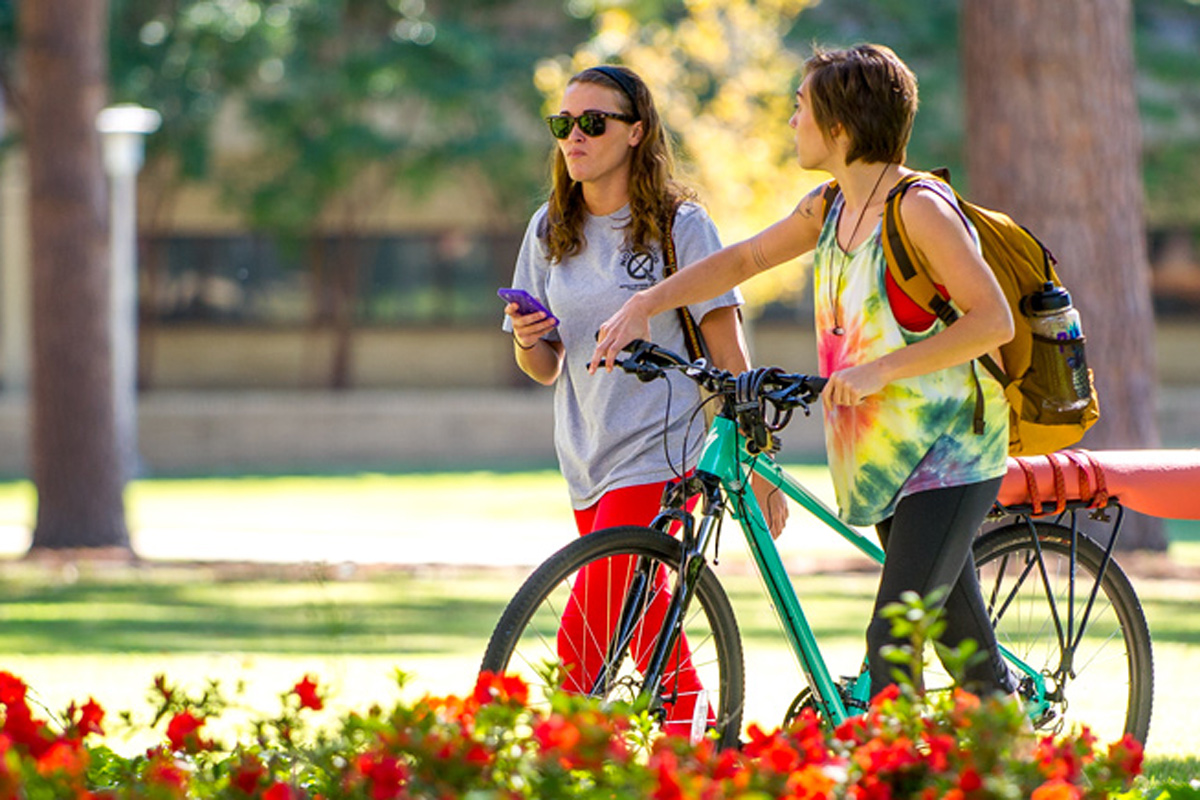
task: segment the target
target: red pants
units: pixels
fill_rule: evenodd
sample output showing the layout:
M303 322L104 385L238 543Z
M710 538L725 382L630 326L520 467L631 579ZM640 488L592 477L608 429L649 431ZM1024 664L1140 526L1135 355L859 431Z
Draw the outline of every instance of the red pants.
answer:
M564 689L581 693L590 691L603 663L612 633L617 623L634 564L633 557L620 556L591 564L578 574L558 632L558 654L567 671ZM613 489L591 507L574 512L580 535L611 527L625 525L647 526L658 512L665 482ZM666 732L689 736L702 686L694 666L686 637L681 636L669 660L663 681L664 695L669 700L677 695L676 702L666 702ZM655 635L661 630L670 599L670 588L665 569L661 567L655 577L648 609L636 627L631 645L631 652L639 671L644 669L653 651ZM716 724L711 705L707 709L707 724Z

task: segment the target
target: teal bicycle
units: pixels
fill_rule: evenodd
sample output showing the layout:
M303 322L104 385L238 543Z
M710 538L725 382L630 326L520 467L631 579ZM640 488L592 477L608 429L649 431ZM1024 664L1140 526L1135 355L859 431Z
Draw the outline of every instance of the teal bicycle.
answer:
M574 540L535 569L510 602L491 636L482 664L483 670L521 674L530 684L561 689L562 674L574 675L573 690L596 697L645 704L659 724L678 719L677 706L690 708L692 737L714 730L720 746L734 746L740 738L745 695L745 666L741 635L734 610L709 562L727 513L738 525L806 683L783 714L784 724L807 705L833 726L867 707L869 684L861 660L837 678L826 662L749 484L751 473L757 473L875 562L885 558L880 546L846 524L771 457L773 435L788 424L797 408L807 415L824 385L823 379L766 367L736 376L645 342L634 342L619 367L647 383L677 369L711 393L710 401L720 403L694 472L668 485L660 513L650 526L612 528ZM1002 650L1020 680L1020 693L1035 727L1050 732L1083 722L1105 742L1129 733L1144 742L1149 728L1153 681L1149 629L1133 587L1112 556L1117 530L1103 547L1078 529L1075 508L1059 508L1051 519L1037 518L1029 508L997 506L998 526L977 538L973 552L985 598ZM599 607L580 608L579 583L600 569L608 592ZM689 510L689 499L699 497L699 514Z

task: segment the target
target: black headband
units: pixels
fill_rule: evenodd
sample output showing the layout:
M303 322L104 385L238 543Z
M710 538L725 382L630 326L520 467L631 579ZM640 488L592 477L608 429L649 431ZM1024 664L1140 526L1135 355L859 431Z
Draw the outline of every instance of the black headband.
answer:
M629 76L619 69L612 66L602 65L589 68L587 71L599 72L614 81L630 100L634 116L639 116L636 95L636 86Z

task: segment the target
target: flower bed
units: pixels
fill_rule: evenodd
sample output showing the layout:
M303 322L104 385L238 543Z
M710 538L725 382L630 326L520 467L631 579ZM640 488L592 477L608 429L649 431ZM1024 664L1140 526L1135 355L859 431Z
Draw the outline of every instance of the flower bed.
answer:
M129 799L220 798L279 800L429 798L439 800L516 800L520 798L628 798L679 799L848 798L852 800L1018 798L1069 800L1111 797L1127 791L1141 767L1142 747L1130 738L1102 746L1086 732L1066 737L1034 737L1016 703L980 699L960 691L922 697L910 689L890 689L875 698L868 712L831 731L806 710L788 730L767 731L751 724L741 750L716 751L711 742L656 736L647 716L560 693L534 708L526 684L514 677L483 674L468 696L429 697L344 715L326 730L312 727L305 720L326 703L318 684L307 675L284 694L279 715L253 721L237 742L221 743L208 738L207 729L225 706L215 684L194 698L160 678L155 684L154 730L162 729L162 742L134 757L121 756L103 744L106 713L93 701L71 706L53 724L32 712L23 680L8 673L0 673L0 800L23 798Z

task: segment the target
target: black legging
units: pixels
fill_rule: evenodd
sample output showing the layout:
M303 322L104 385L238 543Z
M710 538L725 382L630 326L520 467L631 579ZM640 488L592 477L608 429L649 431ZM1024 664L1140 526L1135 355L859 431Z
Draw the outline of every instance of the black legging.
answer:
M898 667L882 658L880 649L886 644L905 645L891 636L891 621L882 617L879 612L909 590L926 598L935 588L954 585L944 601L946 628L941 641L952 648L969 639L977 643L984 658L966 669L964 686L975 693L1012 692L1017 687L999 653L977 579L971 547L977 531L996 498L1001 478L979 483L920 492L901 499L892 517L877 524L876 528L886 554L873 615L867 631L868 656L872 696L894 681L891 673Z

